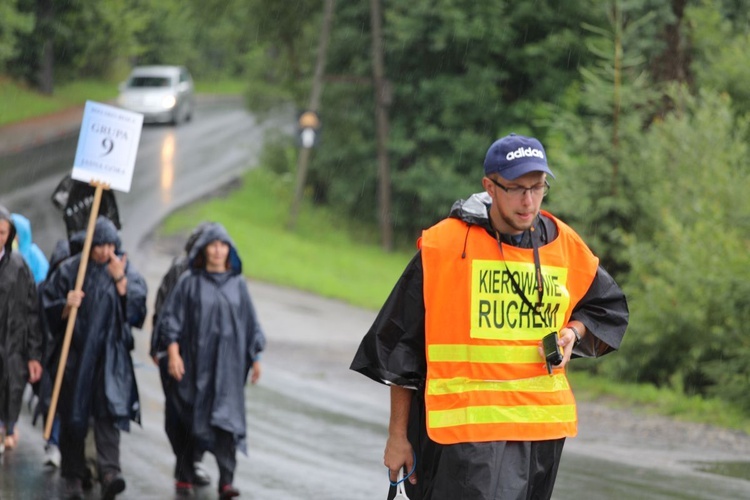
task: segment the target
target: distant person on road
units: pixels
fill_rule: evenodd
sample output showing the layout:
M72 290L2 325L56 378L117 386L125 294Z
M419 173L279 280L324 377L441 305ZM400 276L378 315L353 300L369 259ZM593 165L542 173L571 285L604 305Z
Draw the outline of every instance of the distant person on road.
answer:
M83 498L83 482L88 476L85 457L85 439L91 418L93 422L102 499L111 500L126 488L120 465L120 430L129 431L130 421L141 422L137 386L130 352L134 346L131 327L141 328L146 316L146 283L120 250L120 242L115 224L101 215L96 221L91 250L82 291L74 290L82 254L77 254L63 262L51 276L44 289L43 302L50 330L56 337L56 342L61 343L68 317L74 306L78 311L59 398L61 475L65 480L65 496L70 499Z
M574 398L564 370L571 356L601 356L619 347L628 324L627 298L575 231L540 206L549 188L547 176L553 177L543 145L534 138L512 134L495 141L486 152L482 193L455 202L447 218L423 232L414 255L357 351L350 368L390 387L391 413L384 458L393 485L402 468L407 476L406 492L411 500L447 500L550 499L565 439L577 434L577 416ZM551 332L558 333L563 360L557 365L546 363L540 340ZM396 488L390 488L389 499L394 497Z
M202 232L211 223L205 222L195 228L188 237L184 248L185 252L173 260L167 272L163 277L156 294L152 322L153 328L152 332L150 356L159 368L161 383L166 396L171 380L168 369L168 357L166 351L159 351L158 343L159 339L156 327L161 310L171 292L182 274L189 269L189 254ZM194 468L194 485L199 486L208 486L211 480L208 471L203 467L202 460L203 452L199 447L195 447ZM175 430L177 412L175 408L168 408L164 413L170 418L165 418L165 431L170 441L173 451L177 452L179 445L173 441ZM164 405L171 405L174 399L166 397Z
M195 447L215 454L219 470L219 498L224 499L237 497L240 493L233 485L237 448L246 453L246 432L244 387L250 374L250 383L256 383L260 376L260 352L265 348L265 338L258 321L242 271L242 264L235 247L224 227L215 223L205 227L189 253L189 271L182 274L158 315L158 350L168 352L168 370L171 380L166 389L168 403L165 408L165 419L174 423L170 438L176 457L175 475L177 495L191 494L195 480L194 467Z
M34 383L41 377L42 335L38 317L39 311L36 287L32 273L21 255L12 249L17 230L6 207L0 206L0 453L17 445L17 436L14 427L21 409L23 392L27 382Z

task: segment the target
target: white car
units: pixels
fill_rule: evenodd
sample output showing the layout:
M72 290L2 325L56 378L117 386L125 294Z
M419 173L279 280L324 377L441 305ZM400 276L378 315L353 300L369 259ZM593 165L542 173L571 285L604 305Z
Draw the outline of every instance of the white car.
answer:
M144 122L161 122L177 124L191 120L194 110L194 87L192 78L186 68L179 66L140 66L134 68L126 81L119 86L120 93L116 103L121 107L144 115Z

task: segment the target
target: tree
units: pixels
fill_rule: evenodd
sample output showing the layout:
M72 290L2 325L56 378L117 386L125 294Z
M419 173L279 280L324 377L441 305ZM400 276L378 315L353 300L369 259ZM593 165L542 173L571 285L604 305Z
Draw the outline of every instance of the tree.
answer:
M741 113L750 113L750 89L747 84L750 77L750 68L746 60L746 50L750 42L750 27L747 8L734 10L730 2L717 2L726 4L723 9L717 9L716 1L701 0L698 5L689 7L686 14L689 30L689 38L694 49L694 57L691 68L695 75L697 88L709 88L719 92L726 92L731 95L734 107Z
M33 16L26 12L19 10L18 6L19 0L4 0L0 5L0 68L5 68L6 63L16 57L20 51L19 36L26 34L32 31L34 24L34 20Z
M659 105L659 95L653 87L645 65L646 59L639 45L646 29L654 29L649 24L655 16L654 12L641 15L640 5L635 8L620 0L608 2L608 21L605 27L584 24L591 36L586 40L588 48L597 58L596 64L580 67L582 82L571 85L552 123L548 151L561 175L560 188L550 195L551 207L581 232L602 260L605 267L615 276L624 276L629 268L624 241L643 211L648 211L648 207L641 207L634 193L644 175L642 166L629 160L638 149L644 127Z
M746 194L750 173L750 160L747 143L748 119L735 117L730 99L707 90L693 97L685 87L675 87L668 93L676 109L642 136L641 149L634 161L640 162L648 173L647 180L640 187L640 197L648 199L652 215L637 224L626 249L633 265L626 287L633 313L630 329L620 356L608 363L605 370L626 379L671 386L690 394L719 395L750 410L750 398L747 391L750 373L746 360L750 355L750 343L745 332L750 316L746 298L750 288L746 278L750 240L750 202Z
M391 163L394 226L402 236L411 239L422 229L447 214L454 200L480 190L481 165L488 145L502 133L536 131L539 100L555 101L562 87L577 76L576 65L584 50L577 19L590 19L594 10L582 3L538 2L531 7L522 2L439 2L421 0L387 4L385 11L385 60L392 96L388 153ZM329 61L329 72L340 77L331 81L324 97L326 110L325 144L316 154L316 163L310 177L316 201L338 206L355 217L376 223L378 216L374 115L370 71L369 14L364 5L352 4L339 6Z

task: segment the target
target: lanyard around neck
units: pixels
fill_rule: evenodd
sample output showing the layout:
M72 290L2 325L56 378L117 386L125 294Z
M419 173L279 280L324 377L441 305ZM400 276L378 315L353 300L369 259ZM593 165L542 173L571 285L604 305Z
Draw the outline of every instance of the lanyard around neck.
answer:
M539 253L538 244L534 237L533 232L536 229L532 226L530 229L530 235L533 253L535 269L537 296L537 302L536 306L531 303L521 288L507 265L507 261L504 255L502 242L500 238L500 233L495 229L496 239L500 250L501 256L510 280L512 287L514 291L530 309L541 318L546 327L548 325L545 317L540 313L539 309L541 308L544 294L543 278Z

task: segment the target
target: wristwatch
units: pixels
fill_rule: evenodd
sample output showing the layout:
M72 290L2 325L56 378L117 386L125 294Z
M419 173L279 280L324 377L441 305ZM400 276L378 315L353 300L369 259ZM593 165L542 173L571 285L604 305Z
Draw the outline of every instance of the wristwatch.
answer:
M571 325L569 325L566 327L573 331L574 335L576 339L574 343L574 345L578 345L581 341L581 336L577 328Z

